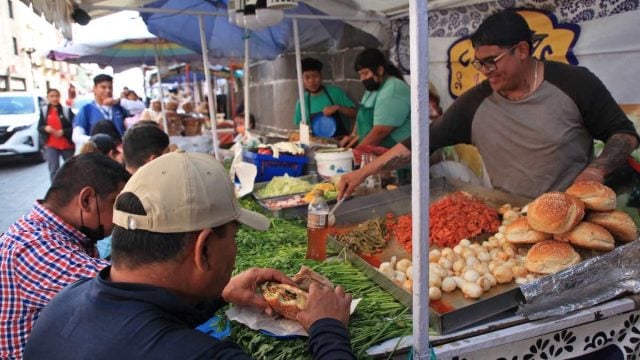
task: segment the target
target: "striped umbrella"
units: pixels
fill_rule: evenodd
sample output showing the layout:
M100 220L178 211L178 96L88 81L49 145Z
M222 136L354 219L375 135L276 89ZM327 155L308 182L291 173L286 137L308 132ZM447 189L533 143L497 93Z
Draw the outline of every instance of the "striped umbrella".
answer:
M202 55L170 41L155 37L130 39L106 41L90 43L79 43L69 46L61 47L50 50L47 55L47 59L75 63L96 63L102 66L112 66L116 72L143 65L155 65L158 58L164 63L202 61Z

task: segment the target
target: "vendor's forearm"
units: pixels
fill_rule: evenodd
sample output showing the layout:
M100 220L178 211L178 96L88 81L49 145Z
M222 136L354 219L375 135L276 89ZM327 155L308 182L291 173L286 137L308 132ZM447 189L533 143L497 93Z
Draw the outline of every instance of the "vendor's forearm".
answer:
M369 173L373 174L382 171L389 171L399 169L411 164L411 154L410 150L400 143L396 145L374 160L369 164L366 167Z
M638 140L634 135L622 133L618 133L613 135L608 139L600 156L593 161L588 167L601 170L605 176L611 174L616 169L625 163L626 160L632 151L638 147Z
M339 106L338 111L343 115L344 115L349 118L355 118L357 113L356 109L354 108L342 106Z

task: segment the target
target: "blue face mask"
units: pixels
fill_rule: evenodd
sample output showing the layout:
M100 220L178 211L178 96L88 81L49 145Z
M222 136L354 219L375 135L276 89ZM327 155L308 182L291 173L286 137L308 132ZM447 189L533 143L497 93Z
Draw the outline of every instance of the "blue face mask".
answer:
M366 90L371 91L371 92L376 91L380 88L381 84L375 80L373 79L375 78L371 77L361 81Z

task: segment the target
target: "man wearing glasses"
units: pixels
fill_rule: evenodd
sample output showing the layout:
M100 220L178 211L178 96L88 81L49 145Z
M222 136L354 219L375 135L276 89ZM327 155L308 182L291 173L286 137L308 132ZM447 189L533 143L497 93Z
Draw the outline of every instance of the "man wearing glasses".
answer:
M604 178L625 162L628 156L638 145L638 136L633 125L620 108L602 82L586 68L550 61L541 61L532 57L532 33L523 17L510 9L488 16L471 37L476 56L472 65L488 78L458 98L442 116L431 124L430 151L460 143L473 144L478 148L493 187L512 193L532 198L549 191L563 191L575 181L584 180L603 182ZM407 139L364 168L352 173L343 175L339 189L341 196L347 195L371 173L410 161L411 140ZM606 145L601 155L593 159L593 139L605 141Z

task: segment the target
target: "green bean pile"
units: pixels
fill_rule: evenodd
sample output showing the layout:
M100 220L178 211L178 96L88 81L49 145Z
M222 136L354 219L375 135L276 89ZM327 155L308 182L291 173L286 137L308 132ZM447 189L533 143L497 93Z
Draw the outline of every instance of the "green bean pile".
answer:
M340 256L322 263L304 260L306 252L306 230L302 223L275 219L271 219L271 230L259 233L242 226L236 237L238 252L235 274L251 267L270 267L275 268L291 276L296 273L303 264L325 276L335 284L342 286L356 298L363 298L356 310L352 315L349 327L353 351L360 360L368 358L366 351L370 347L386 340L412 334L411 312L351 264ZM310 359L306 338L287 340L276 339L262 334L237 323L232 323L231 339L240 345L255 359ZM253 202L244 200L243 206L251 208ZM330 256L339 255L328 250Z
M367 221L360 224L348 233L337 235L336 239L354 253L359 254L369 254L374 253L386 247L387 243L385 239L386 230L385 221L381 219L376 219Z

